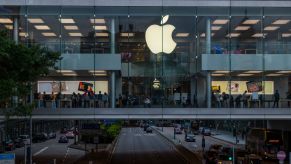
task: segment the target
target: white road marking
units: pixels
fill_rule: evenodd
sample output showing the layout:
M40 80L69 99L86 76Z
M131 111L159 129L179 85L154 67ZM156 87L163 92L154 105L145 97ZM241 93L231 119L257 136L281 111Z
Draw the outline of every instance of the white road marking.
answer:
M142 134L134 134L134 136L142 136Z
M44 147L44 148L33 154L33 156L36 156L40 154L46 150L48 149L48 147Z

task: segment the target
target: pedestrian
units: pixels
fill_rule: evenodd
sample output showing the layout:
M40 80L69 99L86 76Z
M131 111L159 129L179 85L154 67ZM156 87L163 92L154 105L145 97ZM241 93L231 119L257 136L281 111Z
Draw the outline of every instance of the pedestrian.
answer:
M45 90L43 93L43 107L46 108L46 106L47 96Z
M278 90L276 90L274 96L273 94L274 100L273 109L274 107L278 108L279 107L278 103L279 105L280 95L278 91Z
M205 145L205 138L203 134L202 141L202 147L204 153Z
M43 100L44 102L43 96L40 91L38 94L38 108L44 107L43 106Z
M55 102L56 100L56 96L53 91L51 94L51 105L52 109L56 109L56 102Z
M61 107L61 101L62 97L61 92L58 92L57 96L56 94L56 107L59 108Z
M240 93L235 99L235 107L238 108L240 107L240 104L242 96Z
M77 95L74 91L71 98L72 100L72 107L75 108L77 107Z
M119 108L122 108L123 107L122 100L122 96L123 95L119 94L118 103Z
M107 108L108 106L108 96L106 92L105 91L102 98L104 107Z
M247 95L247 91L245 91L242 96L243 106L245 109L247 106L247 99L248 99Z
M99 108L103 107L102 96L102 94L100 90L98 96L97 94L98 106Z

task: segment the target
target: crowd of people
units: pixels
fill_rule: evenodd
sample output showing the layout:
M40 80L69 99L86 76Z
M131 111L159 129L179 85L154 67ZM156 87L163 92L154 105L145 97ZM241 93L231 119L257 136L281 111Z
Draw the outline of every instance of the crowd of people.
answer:
M105 92L102 94L100 90L98 94L97 94L93 92L85 92L82 94L73 92L72 95L64 95L60 93L60 92L56 94L53 92L51 94L47 94L46 92L41 93L41 92L35 94L35 99L37 102L37 107L40 108L46 108L48 107L48 103L50 103L51 108L67 107L76 108L91 108L89 107L105 108L109 106L109 97L107 93Z
M263 105L263 103L266 102L273 102L273 108L277 108L279 107L280 95L277 89L273 95L271 100L266 100L263 96L262 94L258 94L258 92L252 92L251 94L247 94L248 92L246 91L245 90L243 94L240 94L235 97L224 92L223 91L221 95L219 92L212 92L211 101L212 99L212 107L220 108L224 108L229 107L234 108L232 107L239 108L258 107L264 106ZM288 102L288 106L290 105Z

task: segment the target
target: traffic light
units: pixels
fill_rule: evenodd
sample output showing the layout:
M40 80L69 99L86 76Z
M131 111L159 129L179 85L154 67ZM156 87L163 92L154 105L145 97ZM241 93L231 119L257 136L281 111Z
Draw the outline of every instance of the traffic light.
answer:
M229 161L232 161L232 157L230 155L228 158Z

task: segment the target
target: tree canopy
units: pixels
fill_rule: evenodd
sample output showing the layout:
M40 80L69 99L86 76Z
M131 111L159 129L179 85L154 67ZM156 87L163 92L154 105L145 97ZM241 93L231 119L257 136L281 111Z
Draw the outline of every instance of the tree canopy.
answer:
M8 36L6 31L0 31L0 100L1 106L10 102L12 96L25 97L29 92L32 83L36 81L42 76L46 76L48 73L50 68L53 68L60 57L59 53L48 50L48 48L38 45L31 45L17 44L12 40Z

